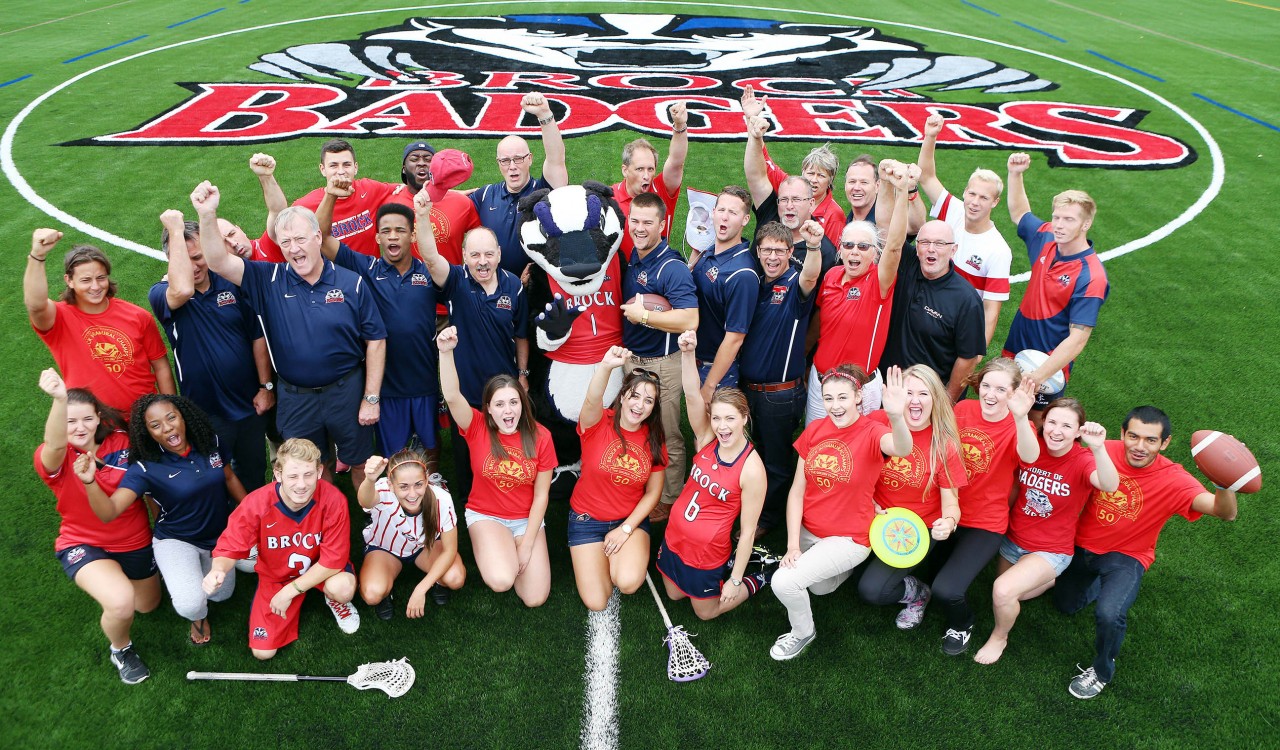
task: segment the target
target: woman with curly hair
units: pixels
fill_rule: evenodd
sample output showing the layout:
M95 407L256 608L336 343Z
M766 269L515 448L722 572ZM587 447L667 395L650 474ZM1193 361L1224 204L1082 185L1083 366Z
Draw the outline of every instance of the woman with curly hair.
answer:
M234 591L233 573L219 592L207 597L200 586L203 578L210 569L214 546L227 524L231 498L238 502L245 496L244 488L221 455L218 440L206 414L185 397L163 394L146 394L134 404L129 425L130 465L116 490L109 496L95 484L88 487L89 504L104 524L113 520L149 492L159 509L152 542L157 563L177 613L191 622L190 641L198 646L208 642L211 634L207 617L207 601L225 601Z

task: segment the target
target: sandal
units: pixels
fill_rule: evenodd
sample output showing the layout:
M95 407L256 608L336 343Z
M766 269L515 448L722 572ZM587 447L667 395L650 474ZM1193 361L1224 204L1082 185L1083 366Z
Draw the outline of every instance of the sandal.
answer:
M189 637L190 642L195 645L200 646L207 644L211 639L211 631L207 617L191 623L191 631Z

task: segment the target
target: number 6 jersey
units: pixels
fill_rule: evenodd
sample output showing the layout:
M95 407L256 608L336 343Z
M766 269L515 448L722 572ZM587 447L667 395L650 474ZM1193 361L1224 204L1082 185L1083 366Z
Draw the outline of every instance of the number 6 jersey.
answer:
M722 568L729 559L732 547L731 532L741 506L741 471L754 447L749 442L731 465L720 461L716 449L719 442L714 440L695 455L690 476L672 509L665 535L666 546L689 566L703 570Z
M227 527L218 540L213 556L246 559L255 544L258 549L256 571L261 581L283 582L299 577L314 563L333 570L341 570L348 564L350 549L350 519L345 498L339 490L327 481L319 480L311 502L299 511L291 511L280 497L276 481L248 494L229 517Z

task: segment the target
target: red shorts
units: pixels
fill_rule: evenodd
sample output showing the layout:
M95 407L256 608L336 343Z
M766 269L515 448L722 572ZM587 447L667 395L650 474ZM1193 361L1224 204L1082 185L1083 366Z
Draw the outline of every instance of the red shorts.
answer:
M265 650L278 649L291 643L297 639L299 615L305 595L298 595L293 598L286 612L286 616L281 618L271 611L270 600L283 588L293 584L293 579L287 581L279 582L260 580L253 601L249 618L249 645L252 649Z

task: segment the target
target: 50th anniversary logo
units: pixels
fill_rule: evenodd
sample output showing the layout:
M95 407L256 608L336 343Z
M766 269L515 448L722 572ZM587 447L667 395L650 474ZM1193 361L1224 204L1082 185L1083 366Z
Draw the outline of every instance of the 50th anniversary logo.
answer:
M453 17L414 17L349 38L299 44L263 52L247 67L269 81L178 81L191 94L174 106L113 131L85 134L60 142L65 146L181 146L267 143L304 137L495 138L540 130L519 105L523 92L542 91L551 102L562 132L569 137L622 129L664 137L670 130L666 107L678 99L689 104L689 136L695 141L741 141L745 132L738 99L747 85L768 96L772 140L831 142L874 152L876 146L912 146L919 142L925 119L936 110L949 119L938 144L955 148L1041 151L1056 166L1120 169L1177 169L1195 163L1198 151L1179 138L1142 127L1151 111L1106 101L1089 101L1044 71L1015 68L996 59L939 51L870 23L858 25L683 14L584 13ZM1196 121L1154 94L1108 74L1091 71L1136 89L1174 112L1203 136L1215 160L1214 183L1182 217L1110 254L1146 245L1189 220L1211 200L1221 177L1216 144ZM7 131L2 155L6 172L30 201L33 193L12 163L12 134L29 107ZM151 254L155 252L92 227L102 239ZM57 217L74 219L37 196L32 201Z

